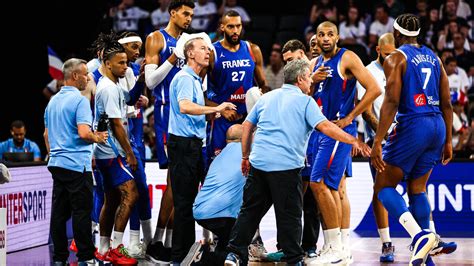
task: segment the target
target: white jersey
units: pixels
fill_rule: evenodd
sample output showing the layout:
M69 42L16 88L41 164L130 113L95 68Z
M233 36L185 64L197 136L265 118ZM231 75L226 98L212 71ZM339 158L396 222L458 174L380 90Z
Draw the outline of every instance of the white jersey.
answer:
M95 121L95 129L101 113L106 113L109 119L116 118L120 118L127 134L128 130L126 112L126 96L122 87L119 82L115 83L105 76L102 76L99 80L96 91L95 100L96 104ZM94 153L95 159L105 159L116 158L117 156L116 152L110 143L111 141L117 149L117 151L121 156L125 157L126 153L116 138L109 125L109 140L104 144L97 144Z
M376 118L380 121L380 110L384 100L385 92L386 80L384 72L382 66L375 60L370 63L370 64L366 66L367 70L371 73L376 80L378 86L381 90L381 95L377 97L374 101L372 110ZM365 141L371 140L375 137L375 133L364 120L365 126ZM357 87L358 100L361 100L367 90L357 81L356 87ZM390 131L393 126L390 128Z

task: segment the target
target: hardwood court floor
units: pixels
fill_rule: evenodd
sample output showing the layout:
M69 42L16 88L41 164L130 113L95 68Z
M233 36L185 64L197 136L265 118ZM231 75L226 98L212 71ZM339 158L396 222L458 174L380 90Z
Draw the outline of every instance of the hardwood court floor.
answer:
M385 264L379 262L380 248L380 240L377 238L362 238L355 235L351 240L352 253L354 258L354 263L350 265L366 266L379 265L388 265L393 266L404 265L408 265L410 252L407 247L410 241L408 238L393 238L392 240L396 248L395 259L395 263ZM444 241L456 241L458 245L458 249L453 254L435 257L434 260L438 266L451 265L461 266L468 265L474 265L474 238L445 238ZM52 264L51 246L47 245L8 254L7 255L7 265L21 265L48 266ZM266 248L270 251L275 251L275 239L266 233L262 233ZM272 265L285 265L282 263L277 264L271 263L250 263L250 265L255 266L263 265L267 266ZM72 266L77 261L77 258L71 253L70 260ZM145 260L140 260L139 265L155 265ZM317 245L322 245L320 240Z

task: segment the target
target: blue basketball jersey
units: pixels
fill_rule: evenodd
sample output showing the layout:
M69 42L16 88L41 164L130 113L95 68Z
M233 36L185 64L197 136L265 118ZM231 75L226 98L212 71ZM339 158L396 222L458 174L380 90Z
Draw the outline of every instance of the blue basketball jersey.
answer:
M322 65L329 67L327 79L315 84L315 91L313 96L316 100L322 111L328 120L335 120L346 117L353 109L355 104L354 102L356 93L356 79L344 79L340 70L341 59L346 50L345 48L341 48L333 57L326 61L325 62L323 56L320 56L317 60L314 71Z
M145 159L145 150L143 136L143 116L142 116L144 109L142 106L141 108L137 109L138 113L136 118L130 118L128 119L129 127L129 132L130 138L132 141L133 139L132 144L136 145L137 148L140 155L142 159ZM140 64L134 63L133 62L129 64L129 66L133 71L133 72L136 77L140 74L139 69L140 71Z
M441 114L439 106L439 98L440 66L436 55L428 48L424 46L418 47L406 44L397 49L406 57L406 70L403 76L403 86L401 89L400 100L398 108L397 121L401 122L402 120L423 115L436 113Z
M245 102L245 94L253 85L255 65L249 44L245 41L240 40L240 49L236 52L232 52L223 47L220 42L215 42L214 45L216 51L215 56L215 62L214 67L208 80L207 98L219 104L223 102L233 102L237 107L237 111L239 114L243 114L247 113Z
M171 81L177 72L185 65L185 61L182 59L178 59L175 64L161 83L158 84L153 90L153 94L155 97L155 103L169 104L169 89ZM173 53L176 46L177 39L168 34L164 29L161 29L160 32L163 36L164 40L164 46L162 50L159 54L160 58L159 65L163 64Z

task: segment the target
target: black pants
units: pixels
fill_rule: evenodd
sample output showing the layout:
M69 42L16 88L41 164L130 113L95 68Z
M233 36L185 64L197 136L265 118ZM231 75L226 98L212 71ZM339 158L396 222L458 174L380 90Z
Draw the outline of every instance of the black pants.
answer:
M48 167L49 171L52 173L53 181L52 216L51 214L51 235L54 246L54 250L53 261L67 261L69 256L67 235L66 230L66 223L72 215L72 221L74 237L78 251L77 256L80 261L86 261L94 258L95 247L92 241L91 222L91 213L93 202L93 195L92 191L93 187L92 176L92 172L77 172L58 167Z
M243 202L240 212L231 234L228 250L237 254L246 262L248 257L248 252L247 248L262 218L273 203L276 217L277 229L277 238L285 255L283 258L287 263L293 264L302 260L304 254L301 245L302 227L301 223L302 207L302 180L300 174L301 168L283 171L265 172L251 167L244 189Z
M181 262L186 256L190 248L195 243L195 222L193 216L192 207L198 191L199 182L203 179L203 173L202 139L181 137L170 134L168 143L169 169L173 194L174 212L174 227L172 239L172 262Z
M302 248L306 251L311 248L315 248L318 240L320 229L320 215L318 206L314 198L311 188L309 186L303 198L303 216L304 222L303 229Z
M196 222L204 228L210 231L218 237L217 245L214 252L208 253L204 253L201 260L201 265L218 266L224 265L227 254L226 248L228 244L231 231L235 223L236 219L234 218L213 218L211 219L196 220Z

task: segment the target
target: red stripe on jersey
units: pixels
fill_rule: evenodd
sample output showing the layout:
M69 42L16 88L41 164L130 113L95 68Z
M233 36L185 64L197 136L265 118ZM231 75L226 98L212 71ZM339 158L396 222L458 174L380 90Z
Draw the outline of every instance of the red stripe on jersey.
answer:
M345 92L347 85L347 79L344 79L342 87L343 94Z

